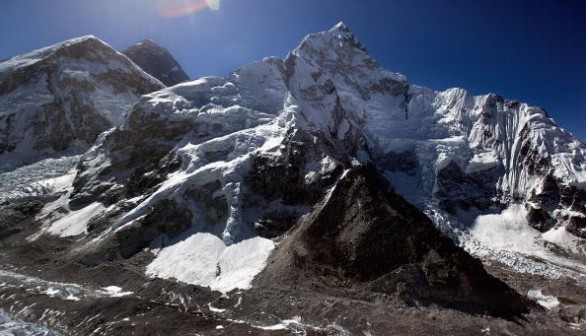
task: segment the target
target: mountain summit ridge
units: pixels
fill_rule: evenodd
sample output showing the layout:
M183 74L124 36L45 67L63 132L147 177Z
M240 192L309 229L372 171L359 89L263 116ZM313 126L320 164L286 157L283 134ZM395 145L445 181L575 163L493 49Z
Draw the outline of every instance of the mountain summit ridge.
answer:
M61 42L48 47L8 59L0 64L0 154L3 158L0 167L0 172L39 160L37 159L83 152L88 149L100 133L121 123L125 115L140 95L161 89L165 86L149 75L125 56L119 53L110 46L92 35L81 37Z

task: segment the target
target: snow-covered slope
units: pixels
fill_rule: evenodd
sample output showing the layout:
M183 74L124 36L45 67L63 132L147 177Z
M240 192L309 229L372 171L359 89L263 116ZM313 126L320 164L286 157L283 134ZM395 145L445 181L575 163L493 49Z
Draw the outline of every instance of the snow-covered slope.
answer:
M493 226L500 238L520 230L506 221L516 210L515 225L521 217L529 244L555 244L571 253L583 252L586 222L586 180L585 145L555 124L542 109L494 95L474 96L459 88L438 92L409 84L405 77L381 68L343 23L328 31L310 35L283 60L271 57L247 66L229 76L202 78L144 95L129 111L121 125L102 134L82 157L69 193L49 206L66 210L47 217L41 234L78 236L73 248L83 263L94 264L115 258L128 258L147 248L155 252L157 257L147 268L149 275L176 279L225 290L248 287L255 272L259 272L274 243L268 239L281 236L329 192L336 181L352 166L372 164L391 182L397 192L426 213L442 231L469 246L492 244L484 238L493 215L503 219L504 225ZM239 252L259 248L250 258L250 265L242 269ZM496 252L510 245L502 242L487 247ZM243 275L232 287L226 286L224 280ZM237 269L226 273L217 271L217 266ZM195 246L203 242L211 247L209 251ZM188 269L197 266L202 272L195 275ZM177 253L186 256L185 262L177 259ZM531 254L531 248L520 252Z
M100 133L114 126L120 125L126 113L142 94L158 90L164 87L160 82L148 75L126 57L93 36L85 36L60 43L6 60L0 63L0 171L6 171L48 157L57 157L74 153L80 154L88 149Z
M299 118L305 122L299 126L339 140L360 161L374 161L396 187L412 202L424 209L437 204L434 210L456 215L461 211L477 208L482 211L493 211L504 208L513 203L521 203L528 210L527 219L530 225L543 232L564 224L573 234L584 237L586 164L584 157L586 146L560 127L540 108L515 101L508 101L497 95L472 96L462 89L455 89L439 92L407 84L405 77L383 70L366 52L343 23L328 32L308 36L287 59L290 92L300 107Z

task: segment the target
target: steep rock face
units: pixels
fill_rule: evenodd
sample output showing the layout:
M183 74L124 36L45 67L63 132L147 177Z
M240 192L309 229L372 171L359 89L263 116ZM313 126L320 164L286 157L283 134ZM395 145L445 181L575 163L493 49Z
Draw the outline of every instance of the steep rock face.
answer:
M171 54L168 50L158 45L153 40L144 40L123 51L122 52L149 74L161 81L161 82L167 86L172 86L189 80L189 76L184 72L180 65Z
M285 64L279 59L269 58L248 66L226 78L212 77L185 83L145 96L137 103L121 127L104 134L94 147L84 155L79 166L69 204L81 209L97 201L112 207L106 221L90 226L98 232L112 226L116 232L107 239L122 247L134 238L133 247L120 255L128 256L142 249L161 234L169 234L158 222L188 230L215 232L228 245L256 235L267 237L278 236L293 226L297 219L322 197L324 191L351 161L340 141L313 129L295 129L298 108L287 89ZM168 209L190 215L178 216L165 214ZM105 246L112 246L112 242L105 242ZM93 261L95 254L93 250L90 254Z
M160 82L146 74L132 62L95 37L87 36L61 43L6 60L0 64L0 154L1 160L0 171L10 170L46 157L83 152L88 149L100 133L114 126L120 125L126 113L142 94L158 90L164 87Z
M400 295L404 300L434 303L476 313L488 312L501 316L509 316L526 312L529 305L527 301L503 283L487 274L479 260L473 258L440 233L430 220L418 210L392 191L384 178L371 166L363 166L346 171L328 196L309 213L301 219L299 225L285 236L278 249L269 260L267 268L259 276L256 281L261 288L283 283L291 285L312 282L316 279L332 287L364 288L368 291Z
M460 211L467 211L473 208L483 211L496 208L505 208L513 203L523 203L528 210L527 218L531 226L543 232L555 227L566 225L573 234L583 235L579 222L586 217L586 210L580 194L585 187L586 176L585 145L557 125L542 109L515 101L506 100L497 95L472 96L463 89L454 89L438 92L408 84L403 76L383 70L368 54L345 25L341 24L329 31L310 35L285 60L288 87L296 107L296 126L314 133L320 133L340 144L340 151L362 162L372 161L409 201L428 212L442 212L457 216Z
M244 204L255 202L243 196L250 187L244 182L257 156L279 156L279 147L286 134L285 118L278 118L286 92L281 73L282 60L267 59L262 62L253 64L226 78L212 77L181 84L143 97L133 109L122 126L103 136L99 143L82 158L70 202L81 208L97 200L114 206L108 221L102 225L96 226L97 232L113 227L112 233L107 240L115 240L114 244L122 247L136 236L134 247L125 251L122 256L128 256L143 248L160 235L170 233L161 228L165 226L211 232L218 235L228 244L253 236L252 224L257 213L246 213ZM168 211L185 213L185 216L164 215Z

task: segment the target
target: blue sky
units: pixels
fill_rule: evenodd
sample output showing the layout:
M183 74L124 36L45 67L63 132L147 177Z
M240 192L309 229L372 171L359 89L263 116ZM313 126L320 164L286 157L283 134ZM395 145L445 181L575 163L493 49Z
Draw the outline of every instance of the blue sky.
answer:
M385 68L405 74L411 83L441 90L451 87L464 87L474 94L494 92L510 99L517 99L545 107L554 119L582 139L586 139L586 0L364 0L356 1L334 0L222 0L207 0L216 10L206 8L179 16L162 15L161 7L174 1L196 4L206 0L20 0L2 2L0 9L0 60L8 57L80 35L93 34L120 50L145 38L151 38L171 51L191 77L225 75L252 61L271 55L283 57L298 44L306 34L328 29L339 21L345 21L370 52Z

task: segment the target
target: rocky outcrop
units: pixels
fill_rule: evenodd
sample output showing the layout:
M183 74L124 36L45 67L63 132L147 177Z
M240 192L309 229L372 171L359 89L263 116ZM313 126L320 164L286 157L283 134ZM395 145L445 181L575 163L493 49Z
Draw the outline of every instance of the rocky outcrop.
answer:
M168 50L158 45L153 41L147 39L135 44L122 52L146 72L159 80L167 86L172 86L180 83L189 80L189 76L184 72L180 65L171 54Z
M472 257L439 232L428 218L398 195L394 193L383 177L371 166L363 166L346 171L327 197L307 215L302 218L297 227L287 234L265 269L257 279L257 285L270 287L273 283L300 284L317 280L327 286L351 288L364 288L369 291L397 295L409 302L432 303L476 313L488 312L500 316L510 316L527 312L531 304L502 282L487 273L479 260Z

